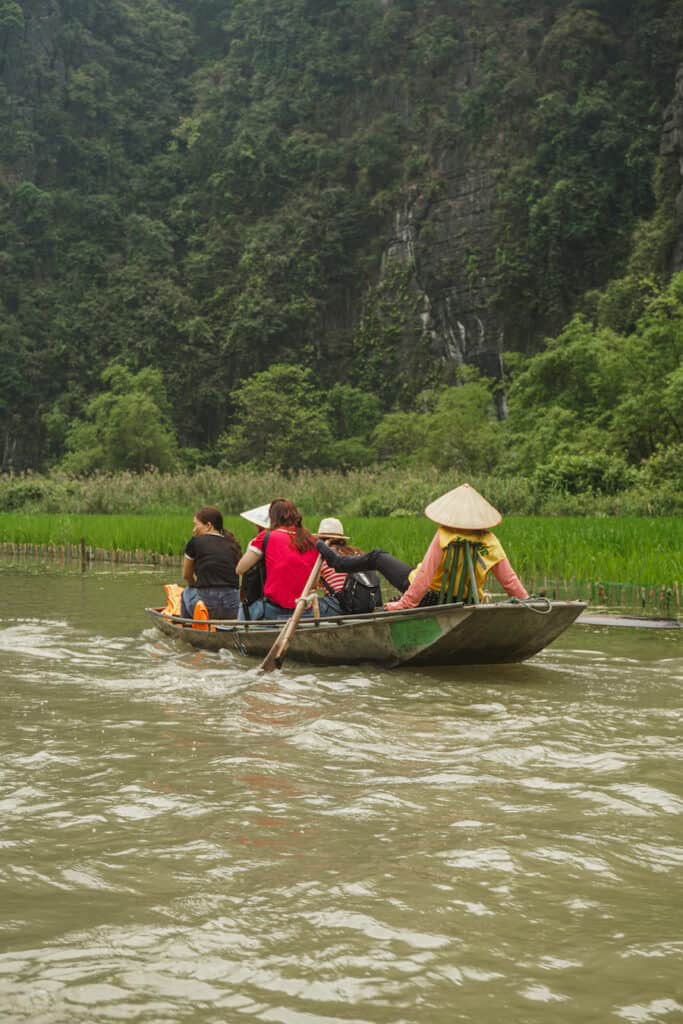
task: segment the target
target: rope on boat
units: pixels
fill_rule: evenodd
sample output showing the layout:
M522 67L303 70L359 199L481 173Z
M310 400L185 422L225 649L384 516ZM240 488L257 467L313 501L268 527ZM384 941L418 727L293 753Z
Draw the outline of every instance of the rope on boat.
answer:
M552 605L550 601L547 597L539 597L531 596L526 599L519 599L515 597L510 598L511 603L519 604L524 606L534 613L543 615L551 613ZM540 608L534 606L540 603L544 606Z

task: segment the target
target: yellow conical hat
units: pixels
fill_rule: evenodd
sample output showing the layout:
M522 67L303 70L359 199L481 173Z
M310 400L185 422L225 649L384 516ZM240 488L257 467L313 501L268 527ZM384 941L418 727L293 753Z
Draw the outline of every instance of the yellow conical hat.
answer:
M426 507L425 515L439 525L466 530L486 530L498 525L502 520L502 515L468 484L463 484L438 498Z

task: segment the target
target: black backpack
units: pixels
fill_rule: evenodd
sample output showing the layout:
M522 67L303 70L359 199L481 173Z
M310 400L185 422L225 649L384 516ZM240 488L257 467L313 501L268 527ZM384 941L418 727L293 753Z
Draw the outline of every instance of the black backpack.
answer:
M247 610L249 605L259 599L263 598L263 593L265 582L265 556L270 530L267 530L264 538L262 548L262 558L250 569L242 576L241 595L242 601L246 617L248 618Z
M372 571L349 573L346 577L341 591L337 595L343 610L348 614L363 614L372 612L377 608L382 608L382 598L379 578L376 572Z

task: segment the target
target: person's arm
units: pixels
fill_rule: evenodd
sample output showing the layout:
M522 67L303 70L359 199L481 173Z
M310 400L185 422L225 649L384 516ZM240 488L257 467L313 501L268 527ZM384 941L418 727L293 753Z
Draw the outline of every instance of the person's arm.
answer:
M254 547L250 544L246 551L237 563L236 568L237 575L244 576L246 572L258 563L262 557L262 552Z
M195 564L197 552L196 549L196 538L194 535L188 542L185 548L183 566L183 579L187 585L192 586L195 584Z
M246 551L237 563L236 567L236 571L239 576L243 576L258 563L260 559L264 557L264 546L271 531L261 530L249 543Z
M398 601L385 603L385 610L392 611L418 607L422 599L425 595L439 567L442 556L442 551L439 541L438 531L434 536L422 562L418 568L413 581Z
M493 566L491 571L495 577L509 595L521 599L527 599L529 595L506 557Z

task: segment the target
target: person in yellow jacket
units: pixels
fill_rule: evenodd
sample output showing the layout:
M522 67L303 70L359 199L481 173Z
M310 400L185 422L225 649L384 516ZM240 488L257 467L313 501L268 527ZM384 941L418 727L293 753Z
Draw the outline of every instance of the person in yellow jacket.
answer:
M502 521L501 514L469 484L464 484L438 498L425 508L425 515L437 524L438 528L421 563L414 569L380 549L374 549L365 555L351 556L340 556L321 540L316 545L323 558L338 571L352 572L376 569L403 593L401 597L386 604L385 608L391 611L437 603L440 590L447 547L450 542L459 538L475 542L479 545L475 568L478 593L480 600L486 578L491 571L510 596L525 600L529 595L509 563L503 548L491 529Z
M468 484L464 484L433 501L425 510L425 515L437 524L438 528L422 561L410 574L408 587L399 599L384 606L390 611L416 607L423 603L430 603L429 592L440 593L446 550L451 542L460 538L477 543L479 547L474 567L479 598L481 599L486 578L491 571L510 596L526 599L529 595L509 563L504 550L497 537L490 530L502 521L502 515Z

